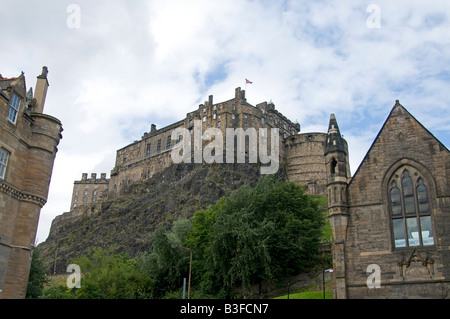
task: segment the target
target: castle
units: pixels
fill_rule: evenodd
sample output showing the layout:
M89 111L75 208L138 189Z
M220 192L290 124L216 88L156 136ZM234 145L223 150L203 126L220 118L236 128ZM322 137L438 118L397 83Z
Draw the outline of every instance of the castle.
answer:
M84 205L88 205L119 194L122 187L137 181L150 178L155 174L162 171L173 163L171 156L179 141L184 137L172 138L174 134L182 128L187 130L191 136L192 151L197 152L198 148L207 144L212 137L209 132L225 136L227 128L242 128L245 133L253 129L257 132L261 129L278 129L279 139L279 163L286 169L287 179L303 185L310 194L325 195L326 181L326 171L324 154L327 137L327 133L300 133L300 124L292 122L277 110L272 102L263 102L254 106L248 103L245 96L245 91L238 87L235 91L235 98L222 102L214 103L212 95L194 111L188 113L184 119L159 129L152 123L150 132L144 133L141 139L122 148L117 151L115 166L111 172L110 179L106 179L106 174L102 173L102 179L96 179L95 172L88 180L87 173L83 173L82 179L74 183L71 205L71 209ZM251 140L247 137L245 147L246 162L252 162L249 154L252 150ZM194 135L196 123L201 123L201 142L196 145ZM210 130L214 128L215 132Z
M48 87L47 72L47 67L43 67L42 72L37 78L34 95L31 87L27 93L24 73L15 78L3 78L0 74L0 298L24 298L26 293L32 253L34 246L40 211L47 201L48 191L58 144L62 136L62 125L59 120L43 112Z

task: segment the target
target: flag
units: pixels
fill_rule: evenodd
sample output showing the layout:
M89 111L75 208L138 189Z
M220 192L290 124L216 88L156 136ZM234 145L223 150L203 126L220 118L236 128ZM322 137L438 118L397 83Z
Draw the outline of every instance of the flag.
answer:
M251 84L254 82L252 82L247 79L244 80L246 80L246 84Z

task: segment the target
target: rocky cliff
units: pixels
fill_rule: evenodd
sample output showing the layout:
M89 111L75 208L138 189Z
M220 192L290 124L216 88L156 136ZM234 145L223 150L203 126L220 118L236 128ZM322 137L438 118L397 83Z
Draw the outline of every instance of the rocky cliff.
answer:
M118 252L126 252L132 256L151 248L153 232L159 227L170 228L174 220L183 217L190 217L196 211L214 203L228 191L232 191L245 184L252 186L255 185L260 175L260 167L256 164L212 164L208 165L183 163L172 165L163 171L146 180L136 182L123 188L118 196L108 199L100 204L89 206L82 206L56 217L52 224L51 230L47 240L38 246L42 251L41 255L48 266L48 273L65 273L67 266L76 258L86 253L89 248L97 246L104 247L115 246ZM278 174L284 179L284 169L280 168Z

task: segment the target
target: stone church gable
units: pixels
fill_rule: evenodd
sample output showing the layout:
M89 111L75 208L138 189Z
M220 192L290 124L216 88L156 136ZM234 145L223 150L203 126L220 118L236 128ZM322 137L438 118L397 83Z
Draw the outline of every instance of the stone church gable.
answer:
M349 183L349 188L351 205L356 205L364 203L381 203L383 199L383 189L391 171L397 167L408 163L423 169L423 173L430 175L434 172L440 171L445 174L435 175L432 180L439 183L443 193L450 194L450 189L447 182L450 175L450 163L449 150L429 131L397 101L362 162Z
M450 293L448 264L450 263L450 186L450 158L448 149L397 101L362 162L347 186L348 210L348 222L340 236L341 240L335 243L334 265L341 265L340 278L336 277L336 298L448 298ZM379 285L374 287L368 279L375 264L378 273Z

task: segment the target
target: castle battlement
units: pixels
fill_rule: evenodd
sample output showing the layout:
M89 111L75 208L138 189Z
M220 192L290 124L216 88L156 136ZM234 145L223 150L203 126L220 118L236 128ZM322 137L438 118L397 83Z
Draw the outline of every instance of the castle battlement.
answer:
M88 173L83 173L81 180L74 182L74 185L70 210L80 206L94 204L102 201L106 199L109 187L110 179L106 179L106 173L101 173L98 179L96 173L91 173L90 179L88 177Z

